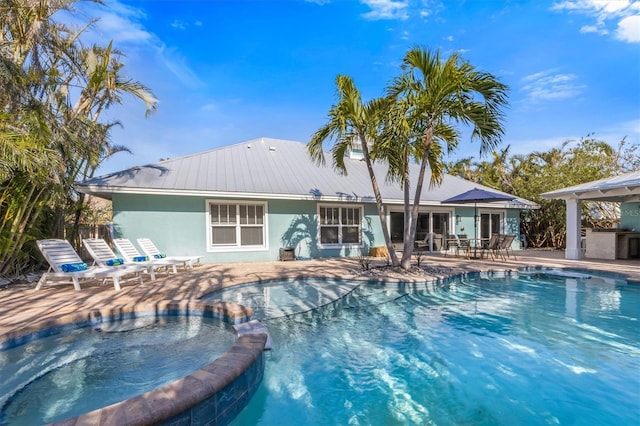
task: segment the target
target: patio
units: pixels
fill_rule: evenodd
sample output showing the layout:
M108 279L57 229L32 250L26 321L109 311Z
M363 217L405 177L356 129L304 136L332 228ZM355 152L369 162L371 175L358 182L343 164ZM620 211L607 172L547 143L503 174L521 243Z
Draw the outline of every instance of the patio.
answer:
M391 270L380 271L374 277L362 274L362 266L357 258L333 258L307 261L234 263L224 264L206 264L189 271L158 277L153 283L147 280L141 285L124 285L121 291L115 292L112 285L85 284L81 291L75 291L71 285L49 286L36 291L34 283L14 285L0 290L2 305L0 309L0 335L11 334L20 336L22 330L34 327L42 320L80 311L109 308L115 311L138 304L160 303L167 300L185 303L198 299L205 294L218 289L243 283L282 278L309 277L320 277L363 280L367 279L405 281L419 281L441 278L465 272L514 270L528 266L565 267L620 273L626 275L630 281L640 283L640 260L596 260L592 259L570 260L564 259L564 251L525 250L515 252L518 260L509 259L505 262L485 259L470 260L437 254L424 255L420 258L422 266L432 266L434 270L432 275L410 273L401 274ZM386 265L384 259L375 258L371 266Z

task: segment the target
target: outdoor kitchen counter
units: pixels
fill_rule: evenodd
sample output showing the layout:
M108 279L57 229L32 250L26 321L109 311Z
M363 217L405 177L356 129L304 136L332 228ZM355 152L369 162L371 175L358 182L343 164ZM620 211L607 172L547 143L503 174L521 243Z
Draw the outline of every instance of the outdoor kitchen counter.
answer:
M616 230L615 229L607 230L597 230L587 229L586 234L586 248L585 257L596 259L624 259L635 258L639 256L638 249L638 245L640 241L640 232Z

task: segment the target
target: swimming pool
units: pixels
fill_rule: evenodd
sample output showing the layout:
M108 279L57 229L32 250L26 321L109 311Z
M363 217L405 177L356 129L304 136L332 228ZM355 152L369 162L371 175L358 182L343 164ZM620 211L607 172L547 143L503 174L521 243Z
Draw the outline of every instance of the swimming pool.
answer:
M71 328L0 352L0 424L33 425L63 420L134 397L188 375L216 359L232 347L237 338L232 328L218 319L195 315L169 316L154 315L95 323L91 326Z
M248 405L231 424L235 425L292 425L385 424L486 425L585 424L630 425L640 419L640 321L640 287L607 277L560 270L556 271L534 271L497 275L475 275L439 284L369 284L353 287L339 300L303 314L261 319L271 334L273 349L267 354L264 380ZM255 291L264 293L264 287L255 286ZM245 287L247 301L252 287Z

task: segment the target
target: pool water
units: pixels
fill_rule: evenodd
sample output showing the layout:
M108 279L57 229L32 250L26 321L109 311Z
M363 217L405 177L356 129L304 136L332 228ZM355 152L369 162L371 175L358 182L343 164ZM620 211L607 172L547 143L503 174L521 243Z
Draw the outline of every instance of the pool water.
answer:
M264 379L253 399L231 424L236 425L535 425L561 424L582 425L638 425L640 413L640 287L610 278L558 272L533 272L494 277L479 276L437 285L360 285L336 302L302 314L262 319L271 334L273 350L267 353ZM247 295L264 290L259 286L245 288Z
M305 279L304 285L300 285L300 281L292 280L280 280L257 285L253 284L236 286L217 291L209 294L202 299L211 300L221 299L250 307L254 310L254 319L262 320L266 318L277 318L310 311L326 305L331 304L347 295L358 287L358 283L319 279Z
M155 316L120 321L75 329L8 349L0 352L0 424L33 425L63 420L136 396L188 375L224 354L236 341L233 329L216 319L194 316Z

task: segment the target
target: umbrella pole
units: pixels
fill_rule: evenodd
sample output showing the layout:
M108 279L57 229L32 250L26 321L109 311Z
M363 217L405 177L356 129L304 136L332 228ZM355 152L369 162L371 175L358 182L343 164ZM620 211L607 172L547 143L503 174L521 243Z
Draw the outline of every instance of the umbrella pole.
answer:
M473 238L475 239L479 238L477 234L477 218L478 220L477 213L477 203L474 203L474 233Z

